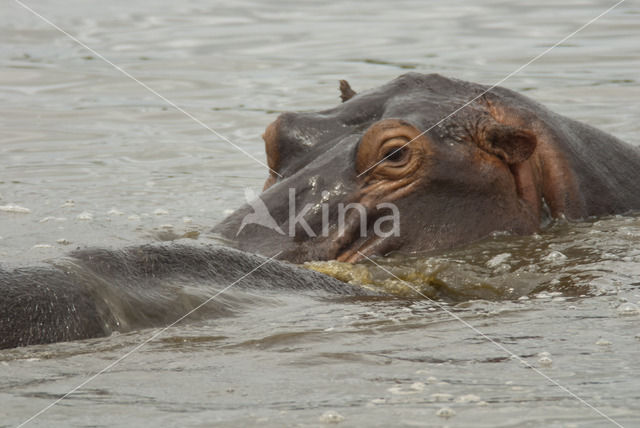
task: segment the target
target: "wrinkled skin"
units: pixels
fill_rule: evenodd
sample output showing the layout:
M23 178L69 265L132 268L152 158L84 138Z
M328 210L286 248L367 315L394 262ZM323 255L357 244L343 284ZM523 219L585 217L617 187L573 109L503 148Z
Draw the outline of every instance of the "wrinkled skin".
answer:
M625 212L640 208L640 151L601 131L554 113L534 101L504 88L495 88L484 94L488 87L441 76L409 73L381 87L359 94L354 93L346 82L341 82L343 105L316 113L284 113L264 133L270 175L260 196L278 229L250 221L255 214L252 205L244 205L215 227L214 231L229 239L240 249L271 256L281 251L279 258L295 262L332 259L353 262L366 256L383 255L392 251L413 252L449 248L479 239L497 230L526 235L535 232L551 218L565 217L572 220L594 216ZM374 231L375 221L390 213L375 207L384 202L394 203L399 212L399 235L381 236ZM345 217L343 228L338 227L338 205L359 202L366 212L351 210ZM294 218L307 203L312 208L302 213L305 223L291 218L289 196L293 190L295 194ZM361 217L366 217L366 234L359 229ZM323 215L330 220L323 234Z

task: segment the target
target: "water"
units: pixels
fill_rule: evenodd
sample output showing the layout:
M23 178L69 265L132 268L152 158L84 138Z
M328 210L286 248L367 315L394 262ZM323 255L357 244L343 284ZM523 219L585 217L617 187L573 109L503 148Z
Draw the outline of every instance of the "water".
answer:
M282 292L232 308L233 316L177 325L31 422L31 426L317 426L336 422L345 426L601 427L615 425L521 362L531 365L624 426L637 426L640 419L639 391L640 303L640 219L631 215L571 224L558 223L534 238L494 237L461 249L425 256L396 256L378 262L440 304L429 301L371 264L352 268L328 263L309 266L360 284L397 293L399 297L384 299L319 299ZM146 2L37 1L27 4L258 158L264 159L260 134L280 111L320 110L338 103L337 79L347 78L356 90L377 86L409 70L433 72L487 84L493 84L606 9L613 2L465 2L461 1L411 2L354 1L323 4L292 2ZM208 229L244 200L244 188L261 189L266 170L10 0L2 5L0 53L0 205L27 208L27 213L0 211L0 253L3 267L38 263L86 245L117 247L183 237L180 242L206 242ZM589 123L638 146L640 108L639 4L628 1L505 83L561 113ZM99 339L0 351L0 427L17 425L141 343L155 332L146 329ZM450 311L523 359L517 360L451 316Z

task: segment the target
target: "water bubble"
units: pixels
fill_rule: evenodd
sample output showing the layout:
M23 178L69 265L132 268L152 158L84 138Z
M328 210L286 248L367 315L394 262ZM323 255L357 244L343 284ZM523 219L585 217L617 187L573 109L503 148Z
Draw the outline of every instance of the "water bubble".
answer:
M53 248L53 246L49 244L37 244L33 246L32 249L44 249Z
M618 315L623 316L634 316L639 314L640 312L640 308L635 304L628 302L626 302L617 307L617 311Z
M454 402L461 403L477 403L481 401L480 397L476 395L472 394L465 394L467 395L462 395L457 397Z
M412 384L408 388L400 386L395 386L388 388L388 390L391 394L398 395L406 395L415 394L423 391L424 388L420 389L418 388L414 388Z
M430 395L430 399L435 402L445 402L452 401L454 397L450 394L444 393L435 393Z
M31 210L25 207L20 206L13 204L7 204L9 205L4 205L0 206L0 211L12 213L25 214L27 214L31 212Z
M410 387L410 389L417 391L421 391L425 389L425 384L421 382L414 382Z
M486 263L487 267L491 268L495 268L499 267L503 264L511 257L511 253L504 253L496 255L492 258Z
M437 417L438 416L447 419L456 415L455 411L453 409L446 407L444 407L440 409L436 412Z
M45 223L51 221L59 222L63 222L67 220L66 218L62 217L56 217L48 216L46 217L45 217L40 220L39 219L39 223Z
M320 421L329 424L336 424L341 422L345 419L343 416L336 412L332 410L323 413L320 418Z
M543 260L548 261L554 263L561 263L567 259L567 256L562 253L558 251L553 251L543 258Z
M76 219L79 220L85 221L89 221L93 220L93 214L87 211L84 211L76 216Z
M552 359L546 356L544 356L538 359L538 364L542 367L551 367L553 362Z
M536 300L537 299L547 299L551 298L550 294L549 294L545 292L542 292L535 295Z

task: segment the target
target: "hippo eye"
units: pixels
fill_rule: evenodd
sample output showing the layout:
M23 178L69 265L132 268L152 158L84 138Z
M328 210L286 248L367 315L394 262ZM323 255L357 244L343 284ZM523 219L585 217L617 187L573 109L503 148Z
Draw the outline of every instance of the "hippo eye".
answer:
M408 139L403 137L395 137L385 141L378 151L381 155L380 160L382 162L391 164L395 167L405 163L409 160L410 154L410 149L407 145Z
M386 119L373 124L363 135L358 147L356 155L356 169L358 176L367 181L372 180L393 180L404 179L418 170L424 159L424 147L427 142L427 137L423 136L417 128L399 119Z
M384 160L396 163L403 161L407 156L409 150L405 147L397 147L395 148L389 149L383 157Z

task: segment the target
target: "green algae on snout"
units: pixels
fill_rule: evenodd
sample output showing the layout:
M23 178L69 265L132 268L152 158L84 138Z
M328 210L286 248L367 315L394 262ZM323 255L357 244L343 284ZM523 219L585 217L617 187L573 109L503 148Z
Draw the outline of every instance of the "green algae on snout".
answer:
M397 256L376 259L376 264L365 262L355 264L333 261L317 261L304 263L303 267L331 276L344 282L403 298L418 299L435 299L449 301L461 301L473 299L501 300L517 298L531 291L532 285L540 283L540 278L527 272L506 272L489 268L483 263L467 263L454 257Z
M383 269L374 265L364 264L355 264L333 261L315 261L303 263L303 267L328 275L347 283L405 298L425 298L432 299L442 297L443 292L450 298L457 293L448 292L448 285L437 277L437 271L428 272L405 266L388 266Z

